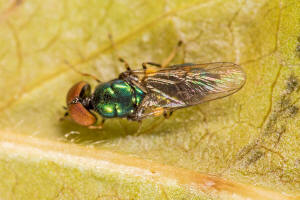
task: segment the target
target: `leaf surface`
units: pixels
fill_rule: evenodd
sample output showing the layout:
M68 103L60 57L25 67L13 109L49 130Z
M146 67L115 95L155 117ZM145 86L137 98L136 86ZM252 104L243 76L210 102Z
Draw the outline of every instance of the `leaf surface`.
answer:
M187 1L62 1L54 0L36 1L2 1L0 3L0 90L2 94L0 98L0 178L0 197L4 199L96 199L285 199L298 199L300 194L300 116L298 112L300 104L300 4L298 0L284 1L259 0L243 1L228 0L222 1L191 0ZM91 130L79 126L68 120L60 121L64 113L65 98L68 90L72 85L81 80L89 81L94 88L96 82L75 72L66 62L82 72L93 74L103 81L111 80L124 70L123 64L118 62L118 56L124 58L133 69L141 69L141 63L149 61L163 63L180 39L185 43L171 64L184 63L233 62L242 66L247 76L247 82L241 90L232 96L176 111L170 119L159 118L147 119L141 124L123 119L107 120L103 130ZM114 46L107 36L112 35Z

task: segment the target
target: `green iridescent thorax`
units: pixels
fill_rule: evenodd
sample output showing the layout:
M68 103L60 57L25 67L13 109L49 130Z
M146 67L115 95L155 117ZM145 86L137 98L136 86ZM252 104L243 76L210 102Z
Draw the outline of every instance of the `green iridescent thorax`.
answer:
M102 116L106 118L122 117L126 117L134 112L136 108L142 101L145 95L143 91L139 88L135 86L131 86L126 82L122 80L117 79L104 83L97 86L94 93L93 102L96 111Z

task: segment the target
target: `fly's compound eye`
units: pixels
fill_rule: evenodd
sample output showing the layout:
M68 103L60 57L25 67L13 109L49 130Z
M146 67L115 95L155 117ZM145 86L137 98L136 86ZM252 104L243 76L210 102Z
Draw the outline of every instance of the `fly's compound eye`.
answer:
M91 92L90 85L87 83L82 81L74 85L69 91L67 95L67 99L68 111L70 116L76 123L81 125L84 126L89 126L95 124L97 120L95 116L86 108L84 106L81 102L80 99L82 99L90 95L90 90Z

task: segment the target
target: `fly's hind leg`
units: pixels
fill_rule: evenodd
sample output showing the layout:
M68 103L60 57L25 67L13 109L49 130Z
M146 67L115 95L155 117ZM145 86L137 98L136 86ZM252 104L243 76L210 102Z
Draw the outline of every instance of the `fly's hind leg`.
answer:
M144 71L145 76L150 75L148 74L155 73L157 71L159 70L156 68L148 68L147 65L151 65L159 68L163 67L159 64L150 62L144 62L143 64L142 62L142 66Z
M162 65L157 63L151 62L144 62L143 61L142 66L145 71L147 69L147 65L150 65L160 68L162 67Z

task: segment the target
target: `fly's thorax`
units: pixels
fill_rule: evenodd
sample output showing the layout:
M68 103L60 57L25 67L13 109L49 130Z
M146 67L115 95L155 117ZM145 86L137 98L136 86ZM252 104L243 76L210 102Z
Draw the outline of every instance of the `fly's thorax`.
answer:
M95 90L93 97L93 101L94 109L102 116L106 118L122 117L126 117L132 114L143 99L145 95L141 89L124 81L125 80L116 79L111 81L98 85Z

